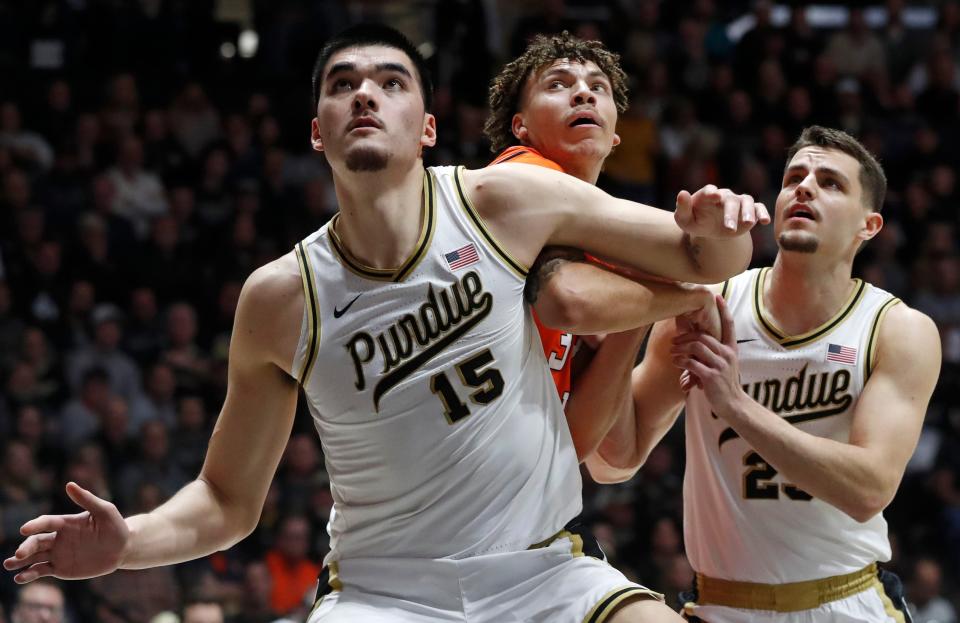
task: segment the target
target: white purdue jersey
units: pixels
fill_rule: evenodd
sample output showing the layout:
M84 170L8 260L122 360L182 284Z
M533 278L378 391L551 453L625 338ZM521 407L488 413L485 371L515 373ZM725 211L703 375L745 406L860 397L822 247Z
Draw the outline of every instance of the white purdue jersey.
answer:
M322 444L334 502L330 523L331 549L326 562L363 557L457 558L483 553L520 550L554 535L581 510L581 484L576 456L555 387L545 363L537 331L522 296L526 270L496 243L464 195L459 167L437 167L425 172L422 231L412 255L396 271L367 268L349 254L336 235L336 218L296 246L308 304L293 369L300 379Z
M687 398L685 419L687 460L683 491L685 542L690 562L696 571L712 578L776 584L820 578L858 571L871 562L890 560L886 521L880 513L862 525L832 505L810 496L784 479L723 420L713 415L702 390L693 390ZM724 283L724 294L735 322L742 383L748 395L805 432L848 443L853 411L874 363L876 335L884 314L899 299L860 280L838 314L819 328L800 336L786 336L765 312L761 293L769 268L751 270Z

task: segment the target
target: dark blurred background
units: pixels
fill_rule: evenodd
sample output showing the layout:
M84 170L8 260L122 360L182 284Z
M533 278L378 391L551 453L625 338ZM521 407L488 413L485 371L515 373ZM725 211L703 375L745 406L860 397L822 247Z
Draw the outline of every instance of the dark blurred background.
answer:
M806 124L842 127L880 156L890 180L884 229L859 257L856 273L934 317L943 338L944 369L917 449L888 516L895 555L888 567L902 575L921 621L955 622L960 586L960 263L957 228L960 91L960 2L897 2L807 6L802 3L631 0L511 2L505 0L387 1L307 0L8 0L0 2L0 399L0 555L14 551L21 522L43 512L75 512L62 487L70 478L115 502L125 514L150 510L197 474L224 393L227 346L240 287L251 270L287 251L337 211L325 159L309 150L311 64L326 37L353 22L377 19L403 30L426 54L435 74L439 145L427 153L428 164L484 165L492 156L482 135L488 80L537 33L566 29L619 51L630 78L633 103L618 125L623 142L609 160L600 185L618 195L670 207L677 190L713 183L749 193L773 207L787 148ZM219 599L235 623L301 619L327 544L325 526L331 502L317 436L302 404L296 428L255 534L231 550L194 563L65 584L72 621L146 622L197 594ZM585 481L585 510L614 565L672 597L692 581L681 538L682 428L676 427L632 482L607 488ZM755 265L770 263L776 248L766 230L756 235ZM17 593L10 574L0 574L0 604L10 606Z

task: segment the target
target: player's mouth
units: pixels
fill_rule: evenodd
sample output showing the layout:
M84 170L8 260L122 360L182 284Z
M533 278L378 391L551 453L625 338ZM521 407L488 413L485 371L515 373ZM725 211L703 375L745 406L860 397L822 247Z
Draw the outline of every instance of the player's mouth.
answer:
M603 127L603 124L598 115L592 111L584 110L573 114L568 123L568 127L579 127L583 126L594 127Z
M362 128L382 129L382 123L374 117L370 115L363 115L353 120L348 126L348 132Z
M796 219L801 220L809 220L814 222L819 220L818 215L810 206L800 203L795 203L788 207L784 215L786 220Z

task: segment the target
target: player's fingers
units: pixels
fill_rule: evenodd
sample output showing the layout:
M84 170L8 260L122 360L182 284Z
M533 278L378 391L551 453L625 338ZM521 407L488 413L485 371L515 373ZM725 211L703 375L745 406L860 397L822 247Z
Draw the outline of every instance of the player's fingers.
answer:
M716 297L718 309L720 313L721 329L721 342L726 346L736 351L736 338L734 321L725 300L722 296L718 295Z
M770 223L771 219L769 212L764 204L759 202L755 204L755 208L757 216L757 222L760 224L765 225Z
M707 365L712 369L719 369L724 365L724 360L720 353L715 349L720 344L709 344L706 339L674 347L670 350L672 354L689 356Z
M740 221L744 224L752 226L757 221L757 217L755 205L756 205L752 196L748 194L739 195L740 203Z
M74 482L68 482L66 486L66 491L71 500L89 512L95 518L103 517L109 513L115 508L113 504L98 497L89 491L81 487Z
M53 564L49 562L43 562L34 565L22 572L14 576L14 581L19 584L26 584L42 577L54 576Z
M23 524L20 529L20 534L24 536L29 536L43 533L56 532L62 529L65 525L68 518L77 517L77 515L42 515Z
M733 231L737 229L738 223L740 216L740 197L731 193L724 196L722 204L723 208L723 222L726 229Z
M21 559L17 559L17 565L7 570L25 569L35 564L49 561L51 552L49 551L41 551Z
M52 542L56 535L52 533L48 533L41 535L35 535L28 538L19 546L12 557L5 559L3 564L5 569L10 570L19 569L29 565L32 558L39 554L44 554L50 549Z

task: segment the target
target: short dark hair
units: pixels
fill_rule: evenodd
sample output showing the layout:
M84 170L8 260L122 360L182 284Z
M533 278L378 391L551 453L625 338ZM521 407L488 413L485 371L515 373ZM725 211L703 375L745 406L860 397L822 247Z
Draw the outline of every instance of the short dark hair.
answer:
M610 81L614 100L618 114L626 111L629 101L626 75L619 63L619 55L609 50L599 41L582 40L565 31L550 36L537 35L519 57L504 66L500 72L493 80L489 89L488 99L490 114L484 126L484 133L490 142L492 151L497 152L519 143L512 130L512 117L519 109L523 90L530 76L557 60L565 58L582 63L588 61L594 62Z
M319 53L312 73L312 87L314 110L318 106L324 68L331 57L340 50L351 47L381 45L397 49L406 54L414 65L418 77L426 111L431 111L433 96L433 86L430 74L425 60L414 44L402 33L386 25L373 23L363 23L345 29L327 41Z
M880 163L858 140L841 130L815 125L804 129L795 143L789 148L787 156L787 167L799 150L808 147L814 146L837 150L849 155L858 161L860 165L859 177L863 191L865 204L874 212L881 212L884 203L887 185L887 179Z

